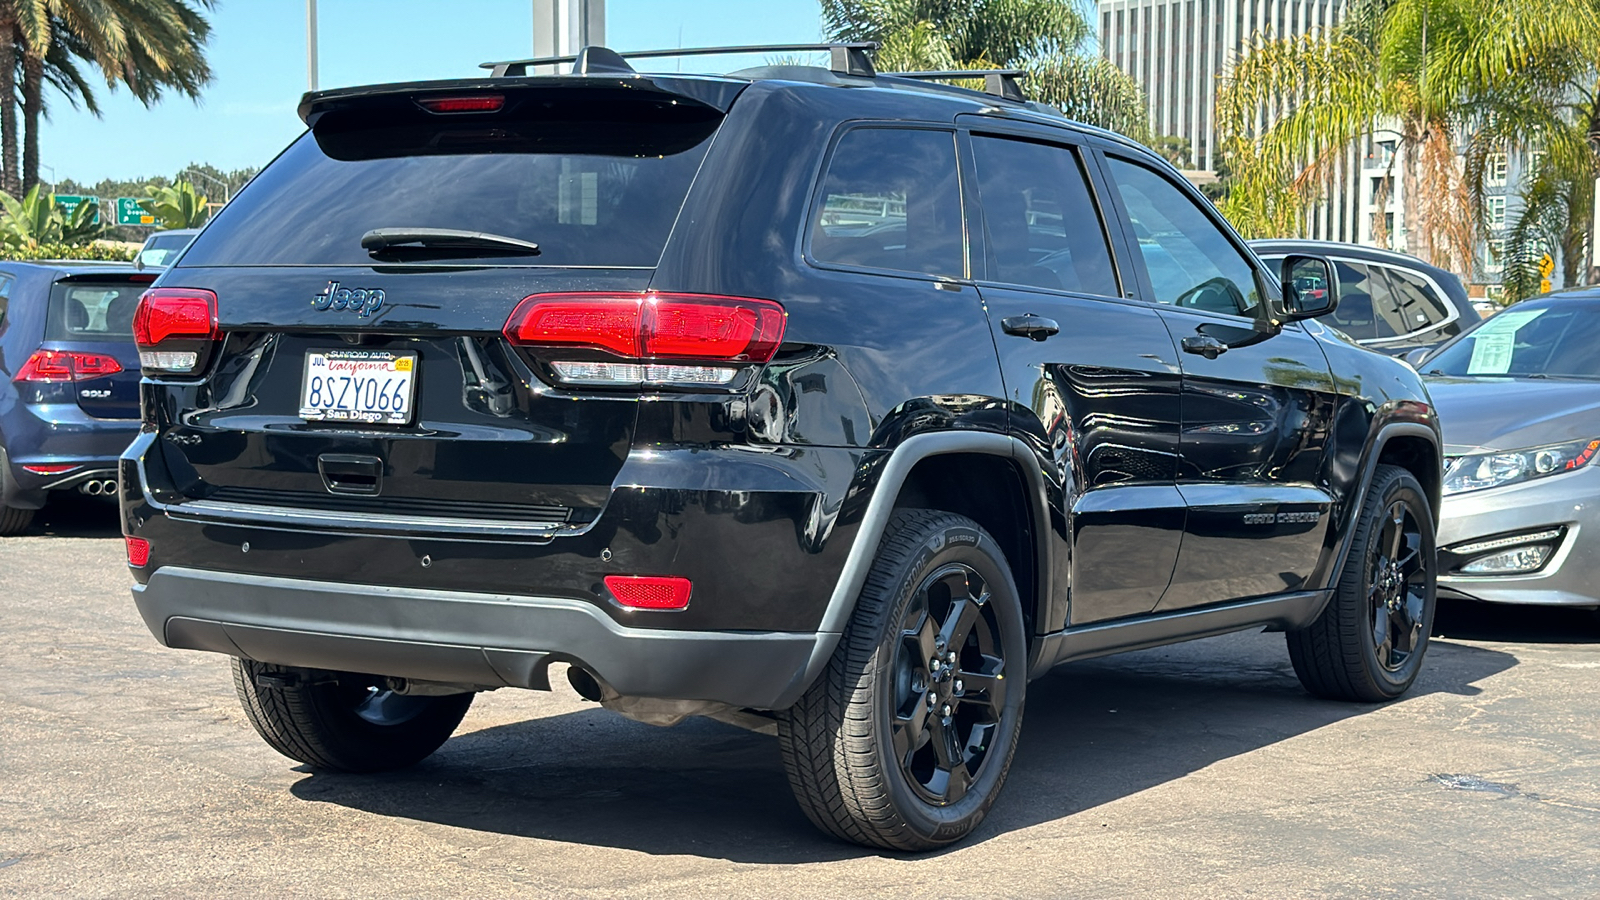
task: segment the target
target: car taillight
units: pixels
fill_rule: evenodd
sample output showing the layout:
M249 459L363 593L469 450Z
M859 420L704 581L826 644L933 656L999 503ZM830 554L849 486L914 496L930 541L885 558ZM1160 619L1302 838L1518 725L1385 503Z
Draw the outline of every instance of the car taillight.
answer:
M503 95L493 94L482 95L420 98L415 101L429 112L440 113L494 112L500 110L506 101Z
M98 378L122 372L124 368L115 358L105 354L71 351L41 349L34 352L22 365L14 378L14 382L68 382Z
M667 384L697 386L724 386L730 384L741 367L769 362L782 342L786 317L782 307L773 301L710 295L651 293L643 294L548 294L525 297L508 319L503 332L510 343L527 347L601 351L606 355L639 362L614 362L608 359L579 358L552 360L550 365L556 376L567 383L616 385L639 384Z
M141 366L150 374L191 374L201 369L209 357L213 343L221 338L217 317L217 297L209 290L177 288L155 288L145 292L141 297L133 319L134 336L140 351Z
M610 575L603 579L606 587L621 605L632 608L660 610L680 610L687 607L692 591L690 579L671 576L638 576Z
M31 473L42 475L64 474L80 468L79 464L23 464L22 468Z

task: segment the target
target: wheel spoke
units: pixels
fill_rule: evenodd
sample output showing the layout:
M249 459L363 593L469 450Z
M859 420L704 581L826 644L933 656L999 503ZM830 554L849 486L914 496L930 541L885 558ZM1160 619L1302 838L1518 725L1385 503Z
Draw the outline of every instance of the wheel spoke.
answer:
M981 662L977 667L958 669L958 677L963 681L964 691L962 701L964 705L981 704L990 708L997 720L1005 702L1006 688L1003 658L986 654L981 656Z
M980 614L980 608L975 598L963 597L954 601L951 611L940 632L945 647L958 651L964 644Z
M928 720L928 729L938 769L948 771L963 764L963 755L959 746L953 725L946 726L942 717L929 715Z
M1374 623L1373 633L1374 643L1377 658L1380 664L1388 668L1393 650L1393 641L1391 616L1389 610L1385 607L1380 607L1377 611Z
M937 628L932 616L923 611L918 627L901 633L903 640L915 648L914 669L925 668L937 654L936 647Z
M1390 517L1385 529L1386 544L1387 548L1386 557L1392 561L1397 559L1400 554L1405 534L1404 530L1405 506L1403 501L1398 501L1390 508Z
M957 765L947 773L946 784L943 794L945 803L955 803L964 797L970 787L972 779L964 763Z
M909 765L911 757L928 742L929 734L927 726L929 719L929 709L925 698L927 694L917 694L916 704L913 710L904 715L897 715L894 720L892 730L892 740L895 754L902 766Z

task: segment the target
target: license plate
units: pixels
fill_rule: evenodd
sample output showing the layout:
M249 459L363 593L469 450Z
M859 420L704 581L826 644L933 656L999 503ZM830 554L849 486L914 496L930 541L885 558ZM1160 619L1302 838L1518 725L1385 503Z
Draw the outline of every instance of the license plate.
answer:
M330 349L307 351L299 416L309 421L342 421L381 424L407 424L412 418L417 354L379 350Z

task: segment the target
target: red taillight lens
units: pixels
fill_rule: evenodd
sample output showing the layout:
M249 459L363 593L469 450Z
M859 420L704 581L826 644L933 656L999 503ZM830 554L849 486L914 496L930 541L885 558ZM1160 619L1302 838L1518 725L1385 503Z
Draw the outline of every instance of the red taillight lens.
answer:
M627 607L642 609L665 610L683 609L687 607L692 591L692 584L687 578L667 576L635 576L611 575L604 578L605 585L619 603Z
M207 290L160 288L146 291L141 297L133 321L134 339L141 348L152 347L170 338L180 338L198 340L213 340L220 337L217 321L217 299L214 293Z
M505 101L504 95L484 95L422 98L415 101L429 112L441 113L495 112L501 109Z
M147 540L129 536L125 538L128 564L132 567L141 568L149 563L150 545Z
M74 470L80 467L78 464L41 464L33 465L25 464L21 467L27 471L35 474L44 475L48 475L63 474Z
M37 351L25 361L14 378L14 382L66 382L98 378L122 372L124 368L116 359L105 354L41 349Z
M512 343L527 346L580 347L604 350L626 358L675 358L765 363L771 359L782 340L786 317L781 306L774 301L706 295L652 293L639 295L577 294L534 295L524 299L509 317L503 332Z

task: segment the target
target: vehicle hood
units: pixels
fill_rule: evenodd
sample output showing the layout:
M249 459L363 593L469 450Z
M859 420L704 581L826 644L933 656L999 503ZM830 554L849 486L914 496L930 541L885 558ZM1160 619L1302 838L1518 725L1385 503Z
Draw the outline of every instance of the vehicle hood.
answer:
M1480 450L1513 450L1577 440L1600 438L1600 383L1533 379L1497 379L1434 377L1425 379L1439 416L1447 455L1460 455Z

